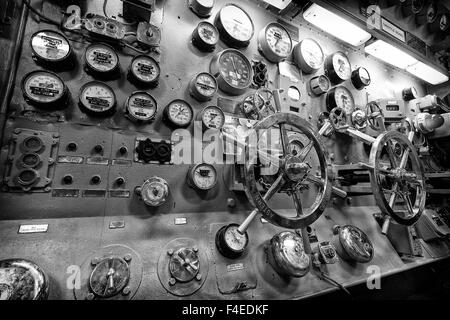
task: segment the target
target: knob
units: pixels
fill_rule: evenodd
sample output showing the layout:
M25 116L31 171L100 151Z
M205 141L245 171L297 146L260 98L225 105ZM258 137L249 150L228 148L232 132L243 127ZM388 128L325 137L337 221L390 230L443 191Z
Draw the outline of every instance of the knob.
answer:
M94 147L94 151L97 153L102 153L103 149L103 146L99 144Z
M119 185L119 186L124 184L125 182L124 178L120 177L119 176L116 180L116 184Z
M91 178L91 182L94 184L99 184L101 180L100 176L96 175Z
M72 184L73 180L73 177L70 175L65 175L63 178L63 182L66 184Z
M72 142L67 145L67 150L73 152L77 150L77 147L76 143Z
M128 151L126 147L124 146L123 146L119 148L119 152L121 155L125 155Z

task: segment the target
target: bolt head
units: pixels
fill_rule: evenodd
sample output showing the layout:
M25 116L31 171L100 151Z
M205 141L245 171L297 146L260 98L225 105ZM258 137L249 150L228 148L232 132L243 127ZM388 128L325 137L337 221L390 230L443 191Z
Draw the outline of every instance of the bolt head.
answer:
M131 292L131 290L129 286L126 286L122 291L122 295L129 295Z
M193 251L196 252L198 252L198 248L197 247L193 247Z
M196 280L199 281L203 280L202 279L202 276L199 272L196 276Z
M96 265L98 264L100 259L97 257L93 258L91 261L91 265L95 266Z
M167 252L167 254L171 256L172 254L173 256L174 251L171 249L170 248Z
M131 254L128 254L124 256L124 260L127 262L129 262L133 259L132 258Z
M94 295L93 293L88 293L87 297L86 295L86 300L93 300L95 296Z
M169 285L172 286L176 284L176 279L172 278L170 278L169 281Z

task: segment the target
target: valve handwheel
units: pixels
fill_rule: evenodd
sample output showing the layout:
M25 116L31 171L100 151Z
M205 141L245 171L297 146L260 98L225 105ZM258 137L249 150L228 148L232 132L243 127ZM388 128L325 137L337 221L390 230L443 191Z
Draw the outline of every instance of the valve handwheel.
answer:
M372 129L377 131L381 130L385 131L384 124L384 117L383 112L380 106L374 101L370 102L366 105L366 111L367 121L369 125Z
M340 131L348 128L349 127L347 123L347 116L346 112L343 108L339 107L334 107L330 112L329 116L331 124L335 131Z
M411 131L408 137L397 131L388 131L380 135L373 144L370 155L369 160L371 184L376 201L382 212L390 216L398 223L409 226L414 224L420 218L425 206L426 197L425 178L423 168L416 149L411 142L415 133ZM383 162L381 159L384 153L388 153L389 161ZM395 149L390 147L395 144Z
M282 154L279 159L275 159L279 166L278 175L274 182L262 197L257 186L257 180L255 176L256 157L270 157L270 155L265 155L259 151L255 152L256 148L250 142L257 140L250 136L247 137L245 152L246 162L244 166L245 184L245 191L263 217L272 223L285 228L294 229L304 228L318 219L323 212L331 195L331 185L328 175L325 149L321 141L317 137L317 133L309 122L295 114L277 112L256 123L253 128L258 137L263 131L270 132L274 127L279 126L282 149ZM287 191L288 195L292 196L296 212L296 217L289 217L275 211L269 207L268 202L273 195L282 190ZM308 139L301 151L293 152L289 144L289 139L285 125L295 128ZM317 194L310 207L304 207L301 198L301 186L309 183L317 185ZM314 148L320 168L317 175L310 173L311 167L305 160ZM246 229L248 225L244 223L240 228L239 232Z

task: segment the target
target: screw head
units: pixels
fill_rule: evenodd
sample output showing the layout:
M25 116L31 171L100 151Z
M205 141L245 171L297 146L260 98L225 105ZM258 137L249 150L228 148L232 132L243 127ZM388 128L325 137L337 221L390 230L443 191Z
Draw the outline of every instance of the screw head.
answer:
M174 251L171 249L170 248L167 252L167 254L171 256L172 254L173 256Z
M100 153L104 150L103 149L102 145L99 144L94 147L95 152Z
M131 254L128 254L124 256L124 260L127 262L129 262L133 259L132 258Z
M88 293L86 297L86 300L93 300L95 296L94 295L93 293Z
M91 265L94 266L98 264L100 259L97 257L93 258L91 261Z
M172 286L176 284L176 279L172 278L170 278L169 281L169 285Z
M91 178L91 182L94 184L99 184L101 180L100 176L96 175Z
M193 247L193 251L196 252L198 252L198 248L197 247Z
M63 182L66 184L72 184L73 180L73 177L70 175L65 175L63 178Z
M123 155L127 153L128 150L127 149L125 146L123 146L119 148L119 153Z
M131 290L129 286L127 286L122 290L122 294L125 295L129 295L131 292Z
M199 281L203 280L202 279L202 276L199 272L196 276L196 280Z

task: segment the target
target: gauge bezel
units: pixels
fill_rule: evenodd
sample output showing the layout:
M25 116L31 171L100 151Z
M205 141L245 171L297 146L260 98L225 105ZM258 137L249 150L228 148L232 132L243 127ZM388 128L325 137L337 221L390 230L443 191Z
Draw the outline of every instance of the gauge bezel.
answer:
M237 96L245 93L248 88L252 85L253 79L254 74L251 62L249 60L243 53L238 50L234 49L225 49L215 55L212 59L210 63L210 72L216 79L218 84L218 88L222 91L231 95ZM244 87L236 86L230 83L222 76L221 71L221 65L220 61L222 56L227 53L232 53L237 55L241 58L247 66L249 74L248 77L250 82Z
M190 166L187 176L187 181L189 186L198 190L199 191L207 191L212 189L217 185L218 181L218 175L217 170L212 164L206 163L200 163ZM194 176L195 174L195 170L201 166L206 166L210 167L215 174L215 178L214 182L210 187L206 188L200 187L200 186L196 184Z
M107 44L99 42L100 43L93 43L86 48L84 54L85 70L94 74L98 76L103 76L110 75L116 73L120 70L120 59L118 54L114 47L111 46ZM102 46L107 48L115 55L117 60L117 64L111 69L106 71L95 68L89 61L87 55L89 49L96 46Z
M310 88L313 93L317 96L323 95L329 91L331 87L331 84L327 76L323 75L320 75L315 77L310 80ZM326 81L327 85L326 91L325 89L321 87L321 80L322 80Z
M345 81L349 80L351 77L351 71L348 78L341 78L335 70L333 61L335 56L339 55L343 56L348 64L350 72L352 68L352 66L349 58L344 52L340 51L336 51L327 57L324 64L325 68L325 72L329 79L332 84L335 85L342 83Z
M201 121L202 125L202 129L205 130L213 129L214 130L220 130L222 129L224 124L225 124L225 115L223 110L218 106L214 105L210 105L203 108L197 115L197 120ZM221 128L212 128L207 126L204 121L204 114L207 109L209 109L210 108L215 108L220 111L223 117L223 121L220 127Z
M140 194L143 201L147 206L152 207L158 207L164 204L169 196L170 192L170 188L166 180L162 178L157 176L153 176L145 181L140 188ZM163 186L164 192L163 197L157 201L154 201L150 199L145 195L148 193L144 193L144 189L150 187L153 183L157 183Z
M357 90L361 90L366 87L370 85L371 81L371 77L369 72L366 68L362 67L359 67L352 72L351 80L353 85ZM369 78L367 83L364 82L361 76L361 70L365 70Z
M335 108L338 107L336 101L335 94L337 89L344 89L347 93L352 99L352 104L353 104L352 108L352 112L355 110L355 101L354 97L352 93L347 87L341 85L335 87L331 89L327 92L326 101L326 103L328 111L330 111ZM349 116L351 113L347 113L346 109L345 111Z
M319 42L311 38L306 38L302 40L302 41L295 45L293 49L292 49L294 61L301 70L306 73L309 74L317 72L323 65L325 60L325 55L322 47ZM315 68L308 63L302 53L302 46L306 44L307 42L311 42L315 44L320 50L322 55L320 61L321 59L321 62L319 66Z
M219 36L224 43L231 47L236 48L244 48L248 46L255 33L255 27L250 15L239 5L232 3L228 3L223 6L217 13L214 19L214 24L217 28L219 32ZM251 35L248 40L241 40L237 39L227 31L223 24L222 19L222 14L223 10L230 6L234 6L241 10L248 18L252 26L252 30Z
M127 117L128 118L133 121L139 123L147 123L151 122L156 118L157 112L157 102L155 98L148 92L147 91L139 90L140 91L135 91L130 94L127 98L127 99L125 103L125 113ZM130 99L134 96L139 94L148 96L152 101L154 105L155 110L153 114L150 118L146 119L142 119L134 115L130 110Z
M42 62L49 65L59 65L64 62L67 62L73 55L73 48L66 36L61 33L54 30L48 29L43 29L37 31L31 35L29 43L32 53L34 59L39 62ZM57 59L50 59L43 57L37 53L34 47L33 46L33 39L40 33L42 33L45 32L56 34L65 40L69 47L69 51L68 52L64 57Z
M193 31L191 38L192 42L192 43L195 47L201 51L205 51L210 52L214 51L219 40L220 34L218 30L215 25L207 21L201 21ZM213 28L216 37L216 41L212 44L205 42L199 32L201 25L207 25Z
M173 100L167 104L163 111L163 118L167 124L173 127L178 128L185 128L189 126L192 122L194 118L194 111L191 105L186 101L182 99L175 99ZM175 122L174 121L170 115L170 108L173 104L179 102L177 103L182 103L185 105L189 108L191 113L191 117L188 123L181 125Z
M189 92L191 96L197 100L197 101L202 102L210 101L216 94L218 90L218 83L216 78L211 74L207 72L203 72L196 74L191 80L189 84ZM210 96L206 96L199 91L196 84L197 84L198 78L203 75L205 75L209 77L213 80L215 87L214 91Z
M128 75L128 79L135 84L137 84L143 86L152 87L156 87L159 83L160 76L161 74L161 68L159 63L157 60L150 56L142 54L142 55L135 56L132 60L129 66ZM152 61L157 68L157 76L152 80L148 81L144 80L137 75L134 71L133 68L133 64L139 59L144 59Z
M117 103L117 98L114 91L110 86L103 82L95 80L86 83L80 88L79 95L79 103L80 109L84 112L93 116L100 116L98 117L108 116L112 115L115 112ZM95 85L100 85L105 87L110 90L113 96L114 100L112 106L107 110L98 112L93 110L87 106L85 106L81 99L84 90L88 87Z
M44 107L44 106L51 107L59 105L66 106L68 101L69 93L68 88L62 79L55 73L50 71L44 70L35 70L26 74L23 78L21 82L21 89L25 100L30 104L37 106ZM26 82L30 77L38 73L46 73L51 76L55 78L62 83L63 92L62 92L60 97L53 101L49 102L43 102L38 100L34 98L28 94L25 88Z
M274 22L270 22L259 32L257 40L258 42L258 47L259 51L263 54L266 59L273 63L277 63L282 61L286 59L291 53L293 49L293 43L292 38L288 30L284 26L279 23ZM272 48L268 42L267 37L267 32L269 28L273 26L283 30L289 36L290 46L288 54L284 55L280 55L272 50Z
M249 237L247 231L242 235L246 238L246 243L242 250L236 250L230 247L225 240L225 236L226 232L230 227L234 227L239 228L239 224L234 223L221 227L216 233L215 240L216 247L220 254L227 258L231 259L235 259L241 257L245 253L249 243Z

